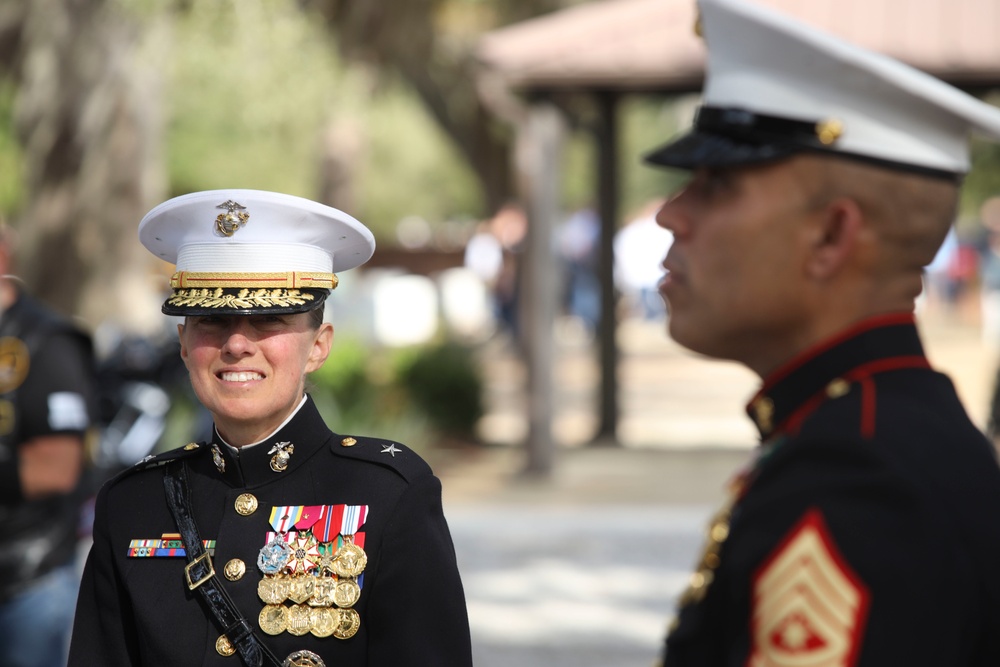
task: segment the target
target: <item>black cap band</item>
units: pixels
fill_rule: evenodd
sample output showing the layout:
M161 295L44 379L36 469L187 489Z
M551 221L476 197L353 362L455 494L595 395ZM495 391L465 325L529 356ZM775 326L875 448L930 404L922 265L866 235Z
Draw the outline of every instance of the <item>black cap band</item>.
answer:
M694 125L696 129L703 132L720 134L757 143L789 143L801 147L824 148L834 144L840 133L833 121L813 122L761 114L738 108L726 108L703 106L698 109Z
M836 143L844 129L836 120L808 121L758 113L740 108L702 106L698 110L692 131L648 154L644 160L651 164L686 169L757 164L785 158L803 152L821 152L827 155L858 161L898 171L903 171L956 182L961 181L963 175L959 173L888 160L861 154L838 150Z
M269 289L249 290L245 288L193 288L189 289L174 289L172 294L160 308L165 315L182 316L290 314L309 311L323 306L331 290L325 289Z

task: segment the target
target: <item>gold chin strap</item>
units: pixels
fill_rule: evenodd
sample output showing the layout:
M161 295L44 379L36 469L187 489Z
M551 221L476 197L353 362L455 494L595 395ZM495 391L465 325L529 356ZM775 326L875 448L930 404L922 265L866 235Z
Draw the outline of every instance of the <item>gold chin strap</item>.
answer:
M178 271L171 278L171 287L175 289L196 288L231 288L264 289L335 289L339 281L336 275L332 273L304 272L237 273L231 272L196 272Z

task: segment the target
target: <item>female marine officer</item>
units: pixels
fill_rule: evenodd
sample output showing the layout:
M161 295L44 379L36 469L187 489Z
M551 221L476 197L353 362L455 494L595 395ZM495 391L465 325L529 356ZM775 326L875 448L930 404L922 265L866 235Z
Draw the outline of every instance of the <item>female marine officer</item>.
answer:
M399 443L331 433L304 388L304 376L324 364L334 332L323 320L323 303L337 281L335 273L367 262L375 248L372 234L343 212L297 197L251 190L221 190L184 195L157 206L140 222L139 239L154 254L178 265L163 313L185 317L178 329L181 353L197 396L214 417L213 437L148 459L106 484L98 496L93 545L83 577L70 656L70 665L231 665L340 666L471 665L471 651L465 601L449 531L442 512L440 483L420 457Z

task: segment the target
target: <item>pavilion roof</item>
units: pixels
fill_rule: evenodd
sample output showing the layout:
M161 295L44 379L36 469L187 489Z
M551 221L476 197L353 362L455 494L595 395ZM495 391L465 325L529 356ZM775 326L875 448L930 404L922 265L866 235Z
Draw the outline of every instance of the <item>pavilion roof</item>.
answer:
M485 67L502 78L509 86L520 89L595 89L654 92L688 92L700 90L703 78L705 46L694 33L695 0L596 0L492 31L481 38L478 55ZM872 50L888 55L964 88L1000 86L1000 3L996 0L758 0Z

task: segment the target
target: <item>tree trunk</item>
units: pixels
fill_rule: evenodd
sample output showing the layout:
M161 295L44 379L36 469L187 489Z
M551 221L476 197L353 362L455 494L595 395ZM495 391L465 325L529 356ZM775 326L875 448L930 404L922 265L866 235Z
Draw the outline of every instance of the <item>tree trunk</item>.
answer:
M136 238L136 225L148 206L163 191L152 179L150 148L155 133L148 118L156 118L155 77L135 72L136 31L113 0L32 0L19 5L20 12L0 15L4 26L18 25L16 47L0 54L0 67L6 66L17 82L16 131L24 148L26 203L13 225L17 232L16 271L31 292L63 314L80 316L92 327L108 319L130 329L154 327L149 304L157 289L149 279L150 263Z

